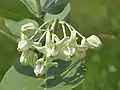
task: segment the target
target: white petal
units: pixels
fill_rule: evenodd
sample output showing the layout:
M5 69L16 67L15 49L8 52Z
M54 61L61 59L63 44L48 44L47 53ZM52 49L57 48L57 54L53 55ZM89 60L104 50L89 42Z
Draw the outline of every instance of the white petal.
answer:
M38 65L37 64L34 70L34 73L37 75L35 76L42 75L45 73L43 64L42 66Z
M44 68L45 68L44 64L44 60L45 59L41 58L37 60L36 65L34 69L34 73L37 75L35 76L39 75L43 75L45 72Z
M33 47L37 49L39 51L43 53L46 53L46 49L45 46L40 47L40 46L33 45Z
M65 37L67 38L64 38L58 42L56 43L54 55L56 55L60 53L61 50L62 52L63 47L64 49L65 43L66 45L69 39L69 37Z
M86 38L83 38L81 41L81 46L85 46L87 42L86 43Z

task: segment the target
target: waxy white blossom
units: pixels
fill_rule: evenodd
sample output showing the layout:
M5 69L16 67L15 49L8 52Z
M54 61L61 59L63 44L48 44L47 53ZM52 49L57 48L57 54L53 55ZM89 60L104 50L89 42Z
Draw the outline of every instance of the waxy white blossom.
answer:
M42 75L45 73L45 63L43 58L41 58L36 61L36 65L34 71L34 73L37 75L35 76Z
M86 53L86 51L88 48L81 44L82 45L78 45L76 39L77 39L76 35L76 31L74 29L72 32L71 30L71 35L69 40L67 44L66 43L66 47L63 51L64 54L68 56L68 60L69 59L72 57L77 58L75 59L80 59L85 57Z
M31 23L28 23L24 25L22 25L21 29L22 33L29 37L33 35L35 32L37 28L36 27L33 23L29 22Z
M25 39L21 40L20 40L18 44L18 48L16 48L20 51L25 51L29 49L30 47L31 49L32 44L29 40Z
M21 35L21 39L18 43L18 45L17 50L20 51L25 51L29 49L30 48L32 48L33 42L30 41L32 40L27 39L29 38L25 36L27 35L24 35L22 32Z
M51 25L52 29L50 29L50 25L49 27L47 24L48 28L44 29L44 33L41 33L38 31L41 35L38 40L38 41L33 40L33 39L37 34L35 30L40 30L43 25L41 25L39 29L36 29L36 28L33 23L29 23L24 25L21 28L21 39L18 44L18 48L16 48L20 51L22 51L22 56L21 54L20 61L21 63L27 65L32 65L30 66L34 67L34 72L36 75L36 76L40 75L44 75L51 66L57 66L57 62L52 62L55 60L61 59L62 60L78 60L82 59L86 56L86 52L89 48L93 48L92 49L100 47L102 43L100 39L95 35L91 35L90 37L86 38L83 36L76 30L71 26L68 23L67 26L70 30L70 35L67 35L65 31L64 24L62 23L64 34L62 39L59 39L59 36L54 32L53 28L54 24ZM82 39L80 44L78 44L77 39L80 39L77 37L77 33ZM45 42L44 44L40 42L43 38ZM39 57L37 56L39 56L39 53L43 53L41 55L43 56Z
M75 31L71 31L71 35L69 39L69 40L66 45L66 49L63 50L63 53L68 56L72 56L76 51L76 49L75 49L77 44L76 39L76 32Z
M58 42L54 43L51 39L50 31L47 31L46 38L46 42L45 46L39 47L38 47L35 45L33 45L37 50L45 54L47 58L48 57L53 57L58 55L59 53L60 55L60 52L65 44L68 42L69 38L68 37L64 38Z

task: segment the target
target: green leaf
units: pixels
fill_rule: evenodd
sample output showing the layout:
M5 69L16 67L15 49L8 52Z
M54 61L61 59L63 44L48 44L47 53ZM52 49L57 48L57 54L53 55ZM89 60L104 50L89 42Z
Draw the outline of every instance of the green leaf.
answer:
M12 66L9 70L4 77L4 78L1 83L0 85L0 89L3 90L8 90L6 89L13 90L45 90L43 89L52 90L69 90L79 85L83 80L84 79L84 75L85 71L83 70L83 66L80 65L80 61L73 60L73 63L70 62L72 61L68 61L58 60L59 66L58 64L58 68L54 67L51 67L46 75L45 74L45 79L41 78L36 78L34 73L32 72L34 71L32 67L28 66L24 66L22 65L18 62L16 62L16 63L13 67ZM12 84L11 82L12 80Z
M20 36L21 32L21 26L23 25L31 22L32 23L37 27L39 26L37 22L33 20L29 19L25 19L21 21L18 22L8 19L5 20L6 24L6 25L9 29L13 35Z
M9 31L5 24L4 20L5 19L0 17L0 80L1 82L2 78L6 72L10 67L14 61L16 57L17 53L18 54L15 47L17 46L17 42L16 44L15 38L14 38L11 36ZM15 54L12 53L16 52L15 53Z
M21 0L26 6L29 10L30 12L31 10L31 14L32 12L35 16L37 12L37 10L36 4L35 0L34 1L32 0Z
M35 76L30 76L32 77L28 76L32 74L33 75L33 69L29 68L31 67L26 67L22 66L17 63L16 65L18 66L12 66L9 70L4 77L4 78L0 84L0 89L3 90L9 90L7 89L12 90L43 90L43 88L39 86L42 84L43 82L44 84L44 80L43 79L39 79L35 78ZM19 70L19 72L17 71L15 70ZM24 75L25 73L27 75ZM11 82L12 80L12 84ZM23 73L24 71L24 74Z
M8 0L10 1L6 0L1 0L0 3L0 16L7 18L12 19L16 21L28 18L35 19L36 19L36 18L26 7L20 0L10 0L12 1Z
M41 10L47 13L53 14L57 14L61 13L69 2L69 0L40 0L41 2Z
M0 29L4 30L5 32L9 33L9 29L7 27L5 23L5 21L3 17L0 17Z
M44 14L41 10L40 0L21 0L31 12L32 13L38 18L40 18L44 16Z
M0 81L1 81L3 77L6 72L14 62L18 55L19 54L17 50L16 51L17 44L14 38L7 33L3 31L0 29Z
M67 5L61 13L55 15L53 14L46 13L45 18L44 16L44 21L51 20L53 20L57 18L57 19L62 20L69 21L70 11L71 13L70 3L67 4Z

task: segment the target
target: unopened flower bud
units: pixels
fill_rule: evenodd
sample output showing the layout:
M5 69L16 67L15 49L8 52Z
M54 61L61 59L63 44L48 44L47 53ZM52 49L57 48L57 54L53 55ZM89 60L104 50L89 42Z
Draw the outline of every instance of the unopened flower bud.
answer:
M29 37L30 36L31 36L35 33L36 29L35 25L32 23L28 23L24 25L21 27L21 29L22 33Z
M20 51L25 51L29 49L30 47L31 49L32 43L28 40L24 39L20 41L19 41L17 50L18 49Z
M24 65L34 65L38 57L37 53L33 52L35 51L28 50L26 51L24 51L21 55L20 59L20 63Z
M100 39L96 36L95 35L91 35L91 36L86 39L86 40L88 43L89 47L93 49L99 47L102 43Z
M45 69L44 60L45 59L41 58L37 60L36 65L34 71L34 73L37 75L35 76L42 75L45 73Z

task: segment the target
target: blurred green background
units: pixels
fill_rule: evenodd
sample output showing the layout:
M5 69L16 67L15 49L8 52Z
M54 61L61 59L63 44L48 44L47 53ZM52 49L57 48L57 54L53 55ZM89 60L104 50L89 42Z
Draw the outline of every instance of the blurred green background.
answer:
M118 0L71 0L70 3L71 7L71 12L63 13L55 15L47 14L46 15L44 19L46 20L50 19L54 19L56 17L60 17L60 20L64 18L68 20L68 18L66 18L67 15L70 16L70 23L80 32L87 37L93 34L99 36L103 43L102 47L98 50L89 50L85 59L86 61L85 65L87 69L87 71L85 77L85 81L81 84L72 90L120 90L120 1ZM29 76L30 75L25 75L21 74L16 71L15 71L14 67L10 67L15 61L19 59L19 54L17 50L16 51L17 43L13 40L12 40L7 36L0 32L0 78L2 78L4 73L5 75L2 81L0 85L0 90L44 90L39 86L40 82L35 80L37 79ZM3 18L1 17L0 20L0 28L2 31L12 34L6 26ZM25 19L27 14L26 12L24 16L24 17L15 17L10 18L8 14L7 18L15 20L18 18L17 20L21 20L21 18ZM0 13L0 15L4 17L6 17L7 16L3 14L5 13ZM35 20L32 15L29 15L30 19L34 19ZM67 8L66 10L67 12L70 8ZM7 70L9 71L5 74ZM59 90L60 88L55 89ZM18 10L21 8L17 8ZM1 10L0 8L0 12L2 12ZM29 74L31 75L31 71Z
M87 36L92 35L90 34L95 34L99 36L100 36L101 40L102 40L103 44L102 48L98 51L89 51L86 58L86 65L87 69L85 81L75 89L73 90L120 90L120 10L120 1L118 0L71 0L72 14L71 12L72 22L73 20L72 24L82 33Z

